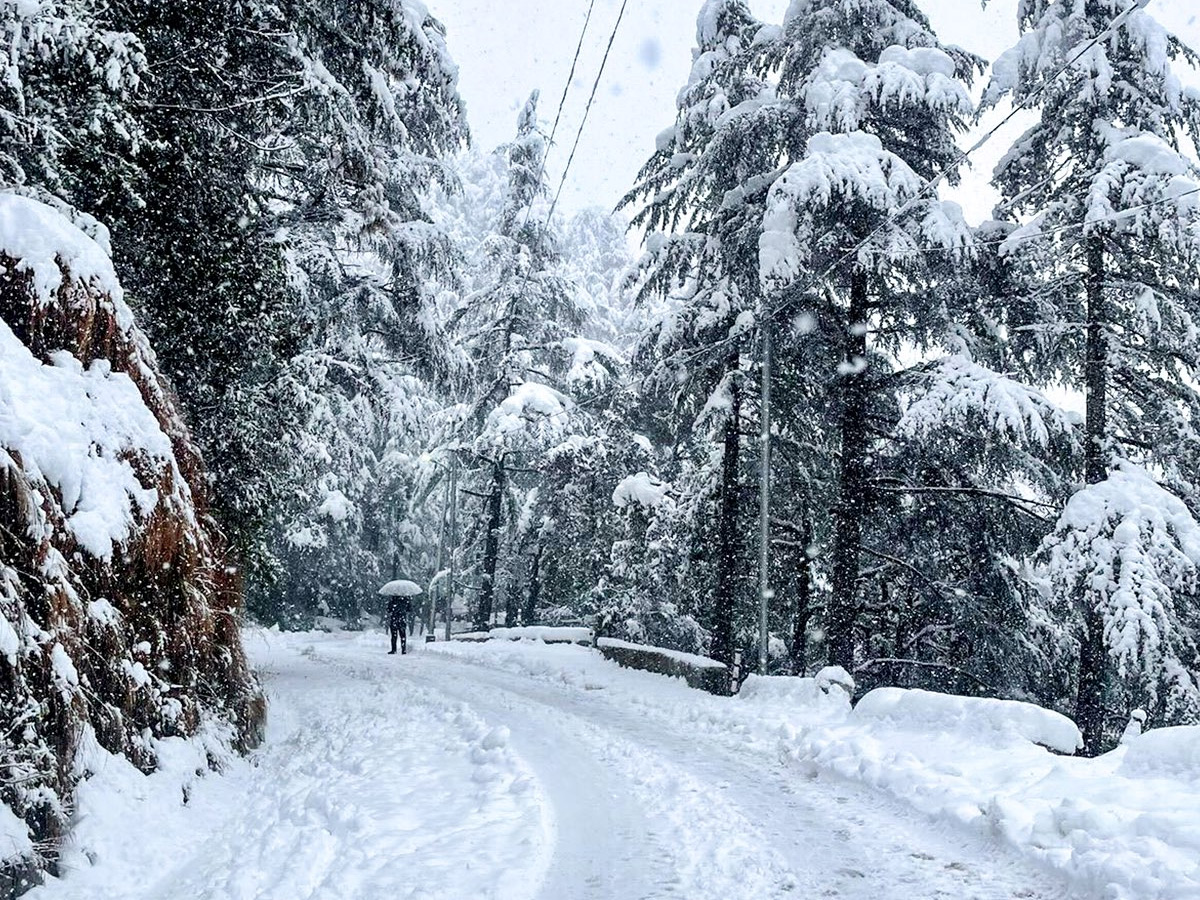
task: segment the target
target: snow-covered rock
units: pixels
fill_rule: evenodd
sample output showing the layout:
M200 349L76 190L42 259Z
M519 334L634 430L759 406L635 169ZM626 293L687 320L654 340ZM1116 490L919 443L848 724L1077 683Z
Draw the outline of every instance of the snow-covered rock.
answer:
M0 870L45 864L41 857L13 863L9 852L27 857L30 846L53 846L67 828L81 736L93 732L101 745L144 769L156 765L155 736L193 733L209 715L226 721L235 740L249 741L262 711L255 683L245 664L234 616L241 590L225 556L223 540L207 513L203 465L146 341L134 322L106 251L52 208L18 196L0 193L0 518L6 526L0 539L0 726L0 771L5 772L7 807L0 819Z

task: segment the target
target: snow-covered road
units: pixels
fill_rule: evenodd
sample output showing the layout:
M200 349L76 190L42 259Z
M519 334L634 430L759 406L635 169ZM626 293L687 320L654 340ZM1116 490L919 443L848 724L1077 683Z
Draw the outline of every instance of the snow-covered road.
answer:
M548 660L518 670L472 647L436 646L403 657L386 655L378 635L270 636L250 638L273 704L267 744L249 762L231 761L223 777L201 776L203 756L184 742L163 748L164 770L148 779L98 752L92 782L81 792L80 825L62 860L67 876L33 892L35 900L334 900L476 900L597 900L810 898L1052 898L1068 896L1062 882L985 839L934 823L870 789L805 772L782 762L775 743L748 729L684 726L700 697L681 683L617 669L578 648L537 648Z
M404 676L461 700L489 722L504 723L511 729L511 745L529 764L543 786L559 826L550 872L540 896L544 900L596 898L764 898L791 897L902 898L1030 898L1067 896L1061 883L1010 858L999 848L936 828L895 803L854 785L805 778L749 745L739 753L672 728L671 724L608 699L604 686L558 684L479 666L463 659L426 653ZM667 683L667 689L688 692L681 684Z

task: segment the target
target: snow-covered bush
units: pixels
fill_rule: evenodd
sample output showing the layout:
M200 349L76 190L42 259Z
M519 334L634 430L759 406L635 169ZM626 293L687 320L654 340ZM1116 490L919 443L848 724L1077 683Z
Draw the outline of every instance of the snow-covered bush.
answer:
M193 733L209 720L218 720L232 744L250 745L263 716L260 695L243 657L238 630L239 583L227 564L222 536L208 514L203 465L149 347L134 321L105 251L47 206L10 194L0 194L0 523L0 731L0 764L5 836L15 816L24 821L15 848L25 860L0 860L0 869L51 863L54 844L69 825L73 788L90 774L75 763L80 736L92 729L102 745L147 770L155 766L155 738Z

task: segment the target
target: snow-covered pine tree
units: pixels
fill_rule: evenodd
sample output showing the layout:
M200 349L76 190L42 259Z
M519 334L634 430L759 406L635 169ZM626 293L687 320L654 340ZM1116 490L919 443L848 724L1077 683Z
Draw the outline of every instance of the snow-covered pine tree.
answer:
M971 238L955 207L919 197L925 178L950 170L957 155L953 134L971 108L964 84L978 61L941 47L913 3L793 2L781 29L755 22L743 3L712 0L701 10L693 78L681 95L677 127L666 133L629 200L649 199L636 223L675 233L652 239L650 287L664 292L683 287L683 296L648 344L679 400L692 393L707 409L741 413L739 350L761 313L765 288L775 330L794 339L781 342L782 435L788 452L807 476L792 494L801 501L782 515L790 544L804 543L794 589L810 596L795 605L798 622L812 614L809 548L814 540L807 510L833 505L832 597L825 610L832 662L853 663L863 523L873 503L870 461L878 449L879 421L892 417L896 386L894 354L901 346L927 347L945 333L946 309L929 306L920 290L932 284L922 249L932 244L948 255L963 253ZM738 565L736 511L739 415L726 415L722 504L717 589L718 625L730 612L732 600L723 596ZM836 479L823 478L821 462L837 454L842 459ZM872 235L853 260L844 259L847 248ZM714 641L729 651L730 629ZM794 324L785 310L803 313Z
M771 186L760 245L762 282L776 300L806 307L817 324L808 337L815 342L836 414L831 428L840 468L832 528L831 593L824 618L831 663L854 669L860 607L860 556L868 545L866 523L878 504L876 485L884 474L878 460L897 386L897 355L906 348L928 350L946 335L951 310L927 300L938 279L929 265L930 247L947 257L967 252L972 239L958 209L924 190L925 181L941 174L953 178L957 155L955 135L973 108L965 86L978 62L963 52L941 47L915 2L795 0L789 8L777 51L782 70L779 101L802 142Z
M471 361L471 399L461 425L483 509L473 539L480 544L478 601L474 604L476 625L489 626L501 588L500 573L507 567L511 573L504 588L506 622L515 623L543 575L538 561L544 551L551 506L560 500L541 491L531 496L540 476L555 481L557 467L585 466L596 445L583 437L587 410L577 399L592 402L586 391L602 384L620 364L620 355L599 342L578 337L585 324L573 284L567 278L556 227L548 218L550 204L545 179L546 140L538 129L536 92L520 113L517 138L483 163L481 174L492 179L502 200L466 265L471 274L451 318L453 336ZM523 545L529 564L518 560ZM527 584L523 603L519 584Z
M1194 721L1200 708L1196 679L1194 556L1186 505L1197 503L1195 425L1200 399L1195 391L1200 344L1197 336L1200 180L1195 161L1200 129L1200 97L1182 88L1173 68L1179 62L1195 64L1198 58L1133 0L1099 0L1087 3L1029 0L1019 9L1020 42L997 61L985 101L1039 104L1040 116L1000 162L995 174L1007 214L1020 220L1005 249L1012 256L1038 254L1041 292L1054 300L1047 326L1071 350L1061 377L1086 395L1085 454L1079 469L1088 485L1072 500L1045 548L1046 574L1052 591L1071 598L1080 625L1076 714L1090 752L1099 752L1132 706L1150 706L1165 721Z
M712 634L709 652L717 660L732 662L736 639L736 620L749 561L744 552L743 445L746 353L758 298L757 247L762 201L788 137L773 102L774 88L758 74L762 62L759 36L772 34L740 0L707 0L698 16L692 72L679 97L676 123L658 137L657 148L622 203L638 209L633 224L646 230L648 254L640 266L640 301L658 300L666 309L642 336L635 358L652 417L657 413L672 443L697 455L686 467L703 479L686 492L696 502L691 544L706 563L697 570L704 610L697 610ZM709 465L714 445L721 446L718 465ZM714 533L700 536L715 514Z
M251 177L263 131L263 96L278 79L247 5L233 2L160 4L135 0L89 5L99 28L126 47L136 46L139 65L154 76L131 78L118 55L111 60L112 82L101 88L86 82L77 97L95 100L107 91L137 95L122 107L124 119L101 115L74 123L80 130L59 158L60 176L44 184L111 229L117 268L210 466L215 510L241 558L253 567L265 554L265 530L279 498L278 482L290 465L286 437L297 423L281 386L284 367L296 344L299 330L282 275L281 251L262 224ZM45 71L37 106L44 108L63 92L75 94L78 69L82 64L105 65L107 57L81 46L78 57L66 47L77 27L39 32L64 45L38 61ZM127 153L109 152L124 143Z
M118 182L129 177L132 158L142 141L141 130L129 108L146 72L146 60L140 40L121 23L105 23L96 4L83 0L37 3L6 3L0 10L0 37L6 52L6 75L0 88L0 186L27 190L46 199L74 201L81 186L75 169L103 158L111 180Z
M305 333L287 374L305 418L292 446L300 478L277 533L275 552L289 561L286 584L260 592L264 613L281 603L289 610L310 614L323 605L354 621L378 581L399 573L421 579L431 571L436 527L429 508L415 502L427 473L419 460L437 426L448 380L458 374L436 302L439 290L455 281L455 254L449 238L430 221L421 198L433 181L451 179L441 158L463 146L468 135L443 28L420 3L398 0L343 4L302 0L258 3L285 79L271 108L270 136L262 141L255 186L268 209L273 236L286 248L285 271Z

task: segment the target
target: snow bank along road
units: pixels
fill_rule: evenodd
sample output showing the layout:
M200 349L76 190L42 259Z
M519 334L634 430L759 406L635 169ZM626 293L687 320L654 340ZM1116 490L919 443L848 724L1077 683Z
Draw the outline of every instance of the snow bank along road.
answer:
M379 635L282 635L253 632L247 637L272 700L267 744L248 761L227 760L223 776L205 775L203 741L162 743L162 770L149 778L95 749L84 760L91 776L81 790L76 833L62 860L65 876L33 891L34 900L305 900L310 897L349 900L517 898L622 900L829 897L880 900L1077 897L1055 875L1013 855L989 838L931 820L869 788L797 765L782 754L778 726L712 712L734 702L696 693L680 682L618 669L583 648L535 644L429 645L408 656L389 656Z

